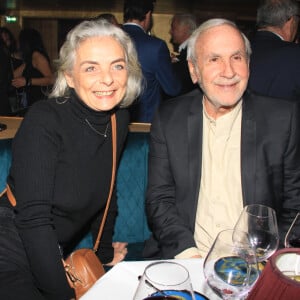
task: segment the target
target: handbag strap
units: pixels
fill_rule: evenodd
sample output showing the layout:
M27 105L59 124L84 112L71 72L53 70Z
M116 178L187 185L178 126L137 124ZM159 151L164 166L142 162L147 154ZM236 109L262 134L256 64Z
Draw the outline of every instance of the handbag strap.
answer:
M100 225L98 234L93 249L94 252L97 252L103 231L107 216L110 204L113 191L114 183L116 172L116 144L117 140L116 131L116 117L114 112L111 116L112 134L112 171L110 188L106 205L102 220Z

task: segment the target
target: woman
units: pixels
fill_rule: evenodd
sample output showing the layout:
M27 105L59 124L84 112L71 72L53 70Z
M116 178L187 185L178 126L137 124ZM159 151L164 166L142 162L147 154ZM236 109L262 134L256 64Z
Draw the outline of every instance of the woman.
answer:
M45 48L40 34L36 29L26 28L19 33L19 47L24 63L14 70L14 78L12 81L12 85L18 89L23 88L23 98L22 103L23 107L31 106L34 103L40 100L46 99L48 95L47 94L48 89L53 83L53 74L49 58Z
M11 85L13 75L13 71L21 65L22 65L23 61L21 58L21 56L17 50L17 45L15 37L9 29L5 27L0 27L0 43L4 44L4 48L6 53L9 58L9 63L7 71L4 66L3 68L3 63L1 63L1 72L4 72L6 78L8 90L8 96L7 109L5 114L15 113L19 108L20 101L18 89ZM0 94L3 95L3 93Z
M57 78L49 100L36 103L28 111L13 143L13 161L8 182L17 200L17 204L14 211L6 199L1 199L0 244L0 299L71 299L75 294L68 284L61 259L60 247L65 258L77 243L91 230L94 238L97 234L110 187L112 163L112 146L110 117L112 113L116 113L117 125L117 158L119 159L126 136L129 119L128 112L124 109L139 95L141 87L141 73L135 49L129 37L119 28L103 20L101 21L85 21L78 25L69 33L60 53ZM112 245L112 237L117 208L116 197L114 193L100 244L100 248L97 253L102 263L114 264L124 258L125 248L121 257L118 248L115 254Z
M0 90L0 115L8 115L11 113L11 109L9 101L10 79L11 81L12 73L10 65L10 57L8 51L4 42L0 36Z
M13 60L13 63L15 63L14 67L16 68L17 67L21 64L21 58L17 48L17 42L14 35L13 34L7 27L0 27L0 37L4 42Z

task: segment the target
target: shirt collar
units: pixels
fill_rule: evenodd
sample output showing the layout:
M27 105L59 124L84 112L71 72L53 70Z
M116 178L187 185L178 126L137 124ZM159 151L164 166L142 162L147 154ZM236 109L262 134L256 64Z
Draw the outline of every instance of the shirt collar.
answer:
M180 52L187 47L188 40L187 40L182 43L180 45L178 49L179 53Z
M217 119L216 120L209 116L206 110L206 108L204 102L204 96L202 102L204 115L205 117L210 123L215 124L218 120L226 118L227 119L232 120L229 122L233 122L235 120L241 109L243 100L241 99L233 109L229 112L221 116Z
M128 23L124 23L123 26L130 25L136 26L140 28L145 32L144 28L140 25L136 23L132 22L126 22Z
M277 36L282 40L285 41L283 37L279 34L269 30L262 30L264 29L258 31L267 31Z

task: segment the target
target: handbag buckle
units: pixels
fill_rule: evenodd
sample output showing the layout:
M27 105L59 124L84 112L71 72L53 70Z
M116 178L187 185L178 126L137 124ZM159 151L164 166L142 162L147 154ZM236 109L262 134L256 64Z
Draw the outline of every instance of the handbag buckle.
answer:
M71 268L72 269L70 265L65 265L66 275L67 273L68 277L72 283L75 283L79 281L81 283L83 282L75 275L71 272Z

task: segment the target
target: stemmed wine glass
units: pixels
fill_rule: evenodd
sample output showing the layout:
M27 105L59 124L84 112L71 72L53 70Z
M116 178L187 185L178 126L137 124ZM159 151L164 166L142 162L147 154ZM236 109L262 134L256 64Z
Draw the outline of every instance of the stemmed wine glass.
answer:
M296 216L291 225L285 237L285 242L284 240L285 246L287 248L293 247L300 248L300 211Z
M234 229L243 231L248 233L251 242L256 251L257 261L262 262L266 261L277 249L279 244L279 238L277 222L275 211L270 207L258 204L253 204L245 206L234 228Z
M137 289L133 299L136 300L176 300L180 299L187 300L196 300L195 296L190 279L188 270L183 266L177 263L169 261L160 261L152 263L146 267L142 277L141 278ZM205 297L200 299L206 299Z
M214 292L223 299L245 299L259 276L258 266L254 249L247 233L240 231L231 229L227 229L220 232L217 236L211 248L204 261L204 274L207 282Z

